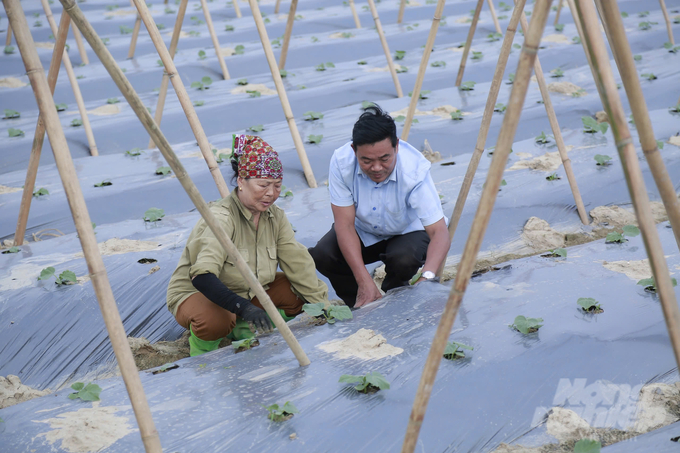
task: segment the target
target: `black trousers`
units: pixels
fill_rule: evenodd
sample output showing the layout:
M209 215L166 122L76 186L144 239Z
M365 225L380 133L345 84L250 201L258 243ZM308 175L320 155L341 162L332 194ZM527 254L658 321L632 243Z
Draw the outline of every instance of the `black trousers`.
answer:
M417 271L425 263L427 249L430 239L425 230L402 234L366 247L360 239L362 257L365 264L381 261L385 264L386 277L382 283L381 290L386 291L394 288L408 285L409 281ZM309 251L315 262L317 270L329 279L338 296L351 308L355 305L358 290L358 286L351 269L341 252L333 225L328 233L322 237L315 247L310 248Z

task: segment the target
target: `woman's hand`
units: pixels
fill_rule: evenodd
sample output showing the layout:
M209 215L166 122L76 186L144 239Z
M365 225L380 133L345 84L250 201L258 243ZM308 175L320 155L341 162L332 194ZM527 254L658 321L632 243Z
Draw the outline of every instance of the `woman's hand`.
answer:
M270 332L272 328L270 321L265 311L256 306L251 303L246 301L239 304L241 306L239 312L237 314L248 322L252 323L261 334Z

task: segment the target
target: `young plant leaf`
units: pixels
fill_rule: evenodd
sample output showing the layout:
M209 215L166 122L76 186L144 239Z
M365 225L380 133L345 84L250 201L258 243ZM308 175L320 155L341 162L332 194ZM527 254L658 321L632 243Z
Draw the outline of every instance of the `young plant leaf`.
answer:
M49 193L48 189L44 188L40 188L40 189L34 191L33 194L34 197L40 197L38 196L48 195Z
M403 60L406 54L406 51L398 50L395 52L395 56L394 59L397 60Z
M15 110L8 109L4 109L4 115L3 119L15 119L20 117L20 112L19 112Z
M249 131L256 132L256 133L265 130L263 126L264 125L258 124L260 125L255 125L248 128Z
M50 278L55 275L55 268L53 267L47 267L41 271L40 275L37 280L45 280Z
M160 221L164 216L164 210L159 208L149 208L145 213L143 219L148 222L153 222Z
M574 446L574 453L601 453L601 444L599 441L590 439L580 439Z
M304 311L311 316L315 317L320 316L324 314L324 303L322 302L318 302L320 303L310 304L308 303L303 305L303 311Z
M550 142L550 140L543 131L542 131L540 135L536 137L535 138L535 142L539 144L546 144Z
M171 173L171 168L168 166L163 166L156 169L155 174L158 175L167 175Z
M115 104L120 102L118 98L108 98L107 100L107 104Z
M457 110L455 111L450 113L451 119L454 120L463 120L463 115L461 110Z
M16 246L13 246L8 249L4 251L2 251L2 254L9 254L18 253L20 250L20 248Z
M127 150L125 153L126 156L131 156L133 157L141 155L144 151L139 148L132 148L131 150Z
M453 360L459 358L464 358L465 356L463 349L473 350L473 347L462 343L454 342L448 342L444 352L443 357L449 360Z
M73 119L70 124L71 124L72 127L78 127L83 125L83 121L81 119L75 118L77 119Z
M542 321L543 323L543 318L527 318L524 316L520 315L515 318L514 323L510 326L524 334L532 333L538 331L539 328L543 326Z
M656 76L652 73L643 73L642 72L641 77L645 78L650 81L655 80L659 77Z
M551 181L558 180L562 179L556 174L558 173L551 173L550 175L546 177L546 180Z
M634 237L640 234L640 231L638 227L634 225L626 225L621 229L623 230L623 234L628 237Z
M602 310L600 305L598 301L593 298L579 298L576 303L581 307L583 311L590 312L601 312Z
M626 240L622 233L615 232L611 232L607 234L605 239L605 243L621 243L626 242Z
M605 155L596 154L594 157L594 161L595 159L597 163L596 165L603 166L607 166L611 164L612 157Z
M72 393L67 396L71 399L80 399L87 402L98 401L100 400L99 396L102 390L97 384L89 383L85 385L81 382L77 382L71 386L72 390L76 390L76 393Z
M100 187L111 186L112 184L113 183L109 180L104 180L102 181L94 184L94 187Z
M502 103L497 103L494 107L494 112L503 113L506 111L506 105Z
M242 79L238 79L236 83L243 86L248 85L248 83L247 79L243 78Z
M648 291L652 292L656 292L657 288L656 283L654 277L649 277L651 278L643 279L638 281L637 284L642 286ZM675 278L671 278L671 282L673 287L677 287L677 281Z
M429 94L430 92L431 94L431 90L421 90L421 92L419 94L419 99L427 99ZM411 97L413 92L412 91L408 93L409 97Z
M376 105L376 104L370 101L363 101L361 105L361 109L364 110L369 109L367 108L372 107Z
M352 319L353 317L351 309L347 306L341 305L343 306L333 305L328 309L328 317L336 319L341 321L343 320Z
M459 90L464 91L470 91L474 90L474 86L476 85L476 82L472 81L465 81L467 82L462 82L459 88Z
M55 283L60 286L65 285L69 285L74 284L77 282L77 278L74 272L73 272L69 270L65 270L56 277L56 281Z
M206 52L203 50L199 50L198 55L199 60L203 60L207 58L206 56Z
M20 130L21 129L10 128L9 127L8 132L9 137L23 137L24 135L24 131Z
M446 62L444 61L433 61L430 66L433 67L446 67Z
M309 135L307 138L307 142L312 144L316 144L320 143L323 137L323 135Z
M309 112L305 112L303 116L305 121L313 121L321 119L324 117L324 114L320 112L308 111Z

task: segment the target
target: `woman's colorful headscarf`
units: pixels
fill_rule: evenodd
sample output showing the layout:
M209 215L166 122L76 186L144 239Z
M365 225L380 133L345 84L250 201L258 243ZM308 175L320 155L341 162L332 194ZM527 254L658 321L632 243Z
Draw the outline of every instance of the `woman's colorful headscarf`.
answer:
M233 135L232 146L232 157L236 159L238 163L238 175L245 179L251 178L272 179L281 179L283 176L282 164L276 151L260 137L248 135Z

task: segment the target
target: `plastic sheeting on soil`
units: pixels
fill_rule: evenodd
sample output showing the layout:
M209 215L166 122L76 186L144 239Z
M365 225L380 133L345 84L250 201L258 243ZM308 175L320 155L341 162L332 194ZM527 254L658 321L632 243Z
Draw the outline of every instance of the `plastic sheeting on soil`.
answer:
M604 268L602 261L639 260L646 254L639 236L623 244L605 244L602 240L568 249L567 259L533 257L509 262L510 266L472 279L450 338L474 347L462 360L442 362L418 445L425 451L487 452L502 442L537 439L550 442L542 424L546 411L557 404L576 412L591 425L630 428L635 420L635 396L629 390L650 382L678 380L674 359L657 295L650 294L625 275ZM353 320L318 327L298 323L292 328L313 364L301 369L278 333L260 338L260 346L236 356L230 348L177 362L179 368L155 375L143 371L142 378L164 447L170 451L219 451L237 447L252 451L393 451L399 448L427 353L449 288L432 282L395 291L377 303L355 311ZM91 405L69 400L67 389L0 411L6 427L2 437L8 451L52 451L48 441L38 435L50 430L41 421ZM318 347L324 343L348 337L363 327L383 335L390 345L404 349L403 353L377 360L339 359ZM337 380L341 374L363 374L379 370L391 384L391 389L363 396ZM120 377L97 382L103 389L101 406L115 407L116 417L133 417ZM301 412L283 424L268 421L262 405L292 401ZM680 259L671 230L662 224L658 227L673 275L678 273ZM509 327L516 315L544 318L544 326L536 333L524 336ZM142 448L137 432L124 436L105 451L126 452ZM601 302L604 313L594 315L582 313L575 300L590 296ZM595 391L605 384L616 390L613 395Z

